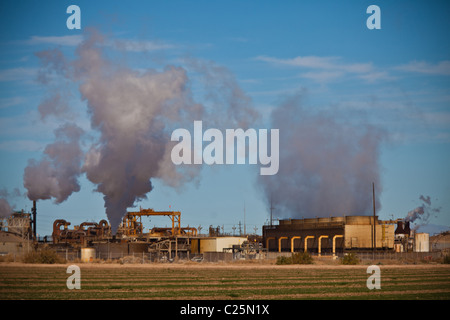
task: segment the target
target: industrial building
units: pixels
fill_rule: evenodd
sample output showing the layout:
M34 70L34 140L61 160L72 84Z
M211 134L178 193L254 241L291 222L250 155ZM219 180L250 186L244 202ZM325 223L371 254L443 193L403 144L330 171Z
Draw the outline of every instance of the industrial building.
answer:
M226 252L242 245L248 241L247 237L233 237L220 234L219 228L210 227L209 235L199 235L197 229L193 227L181 227L181 211L158 211L140 208L140 210L126 214L115 235L113 235L107 221L103 220L98 223L94 222L84 222L70 229L71 222L61 219L55 220L53 225L52 246L77 248L84 252L89 252L90 256L95 251L95 257L109 259L119 256L144 254L152 260L170 260L176 258L187 259L198 256L203 256L211 252L224 253L223 258ZM171 220L171 227L155 227L144 232L142 217L165 216ZM230 251L228 256L235 256ZM219 256L215 255L215 260Z
M377 216L345 216L339 217L300 219L290 219L280 220L278 225L267 225L263 227L263 242L268 251L291 252L306 251L319 254L328 253L336 254L345 250L380 250L415 251L428 252L429 248L426 244L427 234L415 234L415 239L409 227L409 223L400 220L379 220Z
M144 255L153 262L162 259L171 260L176 258L189 259L200 257L213 257L213 261L234 259L238 257L262 259L266 257L268 252L280 253L287 252L308 252L320 255L330 255L350 251L367 251L372 250L396 252L430 252L430 239L428 233L417 233L410 229L409 222L401 219L384 221L375 216L350 216L319 218L278 220L278 224L271 223L262 227L262 236L255 236L251 239L246 236L234 237L220 233L220 228L210 227L208 235L199 235L196 227L181 227L181 211L158 211L140 208L139 211L127 212L116 233L112 234L110 226L105 219L98 222L84 222L71 228L71 223L63 219L54 220L52 236L36 239L36 205L34 201L31 213L17 212L0 221L0 235L1 241L0 254L14 253L21 254L32 250L42 244L58 250L64 250L67 257L71 252L79 255L89 252L89 258L112 259L129 255ZM167 216L172 224L168 227L153 227L145 232L141 218L154 216Z

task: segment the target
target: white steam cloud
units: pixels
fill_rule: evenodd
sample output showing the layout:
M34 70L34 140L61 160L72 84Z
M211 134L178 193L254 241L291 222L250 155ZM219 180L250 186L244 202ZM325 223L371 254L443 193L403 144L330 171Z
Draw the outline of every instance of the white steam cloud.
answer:
M440 213L441 208L439 207L434 208L432 205L430 196L426 196L420 195L419 199L422 201L422 205L417 207L413 210L409 211L404 219L404 221L413 223L417 224L414 229L416 229L421 226L426 225L433 216Z
M356 125L349 122L340 122L333 117L334 113L315 112L303 105L301 94L288 98L271 113L272 128L280 128L280 168L278 174L273 176L261 176L259 181L268 202L273 201L274 214L280 217L305 218L316 217L327 217L331 215L363 215L372 214L372 183L375 183L376 199L376 209L380 208L379 196L381 192L379 156L381 143L384 138L384 133L373 126L363 123Z
M127 209L146 197L153 188L151 180L157 177L170 186L179 187L186 182L198 179L200 166L174 166L170 159L170 153L174 143L170 141L171 132L179 127L190 128L194 120L203 120L208 127L245 129L255 126L260 117L251 100L239 86L231 72L213 62L186 58L186 67L166 66L160 70L135 70L108 57L104 51L108 42L97 32L91 31L77 47L75 59L70 59L57 49L44 51L37 54L43 64L38 80L48 87L50 92L38 108L42 121L50 115L61 117L67 114L69 107L60 90L49 84L57 77L76 87L86 105L91 127L98 134L84 152L80 145L85 132L73 124L64 124L55 132L56 140L46 148L40 161L30 160L23 176L30 200L53 199L57 203L64 201L73 193L80 190L78 179L82 173L97 186L95 190L103 195L106 213L113 231L116 231ZM272 128L280 129L280 166L278 174L271 176L258 176L258 181L267 200L273 199L278 216L293 217L328 216L332 214L370 214L372 209L372 181L376 187L376 208L380 207L378 197L381 192L379 155L381 143L385 137L383 132L368 124L353 124L336 120L329 114L312 112L303 105L299 96L287 100L274 110L271 116ZM195 102L193 97L191 72L203 85L205 105Z
M78 178L81 172L81 165L83 157L83 153L80 146L80 139L84 132L75 124L68 123L55 130L55 142L50 144L45 148L43 157L39 162L33 159L29 160L28 165L25 169L23 178L24 186L28 191L27 195L30 200L47 199L54 198L55 203L60 203L66 200L72 193L80 191L80 186L78 182Z
M28 197L33 200L54 198L56 203L66 200L70 194L80 189L77 179L82 172L96 187L95 191L103 194L106 213L114 233L129 208L134 206L137 201L144 199L153 188L151 178L158 178L175 188L198 177L199 166L177 167L170 160L170 152L174 143L170 141L170 133L177 127L190 127L195 119L217 119L215 112L221 110L226 113L228 123L251 123L258 114L249 107L250 101L240 89L225 68L213 68L214 64L209 62L192 64L192 68L209 81L205 85L211 97L225 103L218 110L217 105L206 111L204 105L194 102L191 90L191 84L186 69L174 66L167 66L162 70L134 70L108 58L103 51L105 40L101 34L92 30L77 48L75 60L70 60L56 48L36 54L43 64L38 80L45 85L51 82L52 77L58 76L68 82L78 86L81 97L86 103L92 129L100 134L83 155L74 136L71 141L68 135L61 137L59 131L55 142L46 148L44 157L39 163L32 159L25 170L24 185L28 191ZM58 92L52 92L39 108L42 120L50 114L58 116L67 112L67 105Z

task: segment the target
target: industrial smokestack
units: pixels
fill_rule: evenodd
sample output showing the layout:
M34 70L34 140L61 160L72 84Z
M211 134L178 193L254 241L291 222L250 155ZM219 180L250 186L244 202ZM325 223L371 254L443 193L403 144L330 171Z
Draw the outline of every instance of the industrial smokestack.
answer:
M36 241L37 240L36 223L36 216L37 212L36 205L36 200L33 201L32 214L32 221L33 233L33 237Z
M401 220L397 222L397 227L395 231L395 234L404 234L405 232L403 226L404 223L403 220Z
M411 234L410 223L409 221L405 221L404 228L404 233L408 235L409 237Z

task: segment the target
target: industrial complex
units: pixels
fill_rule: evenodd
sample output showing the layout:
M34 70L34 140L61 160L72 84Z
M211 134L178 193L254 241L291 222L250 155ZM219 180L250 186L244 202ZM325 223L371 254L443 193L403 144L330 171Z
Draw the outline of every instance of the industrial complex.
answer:
M76 257L88 262L97 259L111 259L131 255L141 256L150 261L173 261L173 259L188 259L196 261L212 261L240 259L262 259L280 254L299 252L308 252L315 256L336 257L347 252L429 252L437 250L449 250L445 247L437 246L427 233L418 233L411 229L408 221L402 219L392 220L379 220L377 216L343 216L323 218L295 219L286 219L273 223L272 218L270 223L262 227L262 235L247 235L233 236L221 234L219 228L210 227L208 234L200 234L196 228L181 226L181 211L158 211L142 208L138 211L126 213L115 235L111 231L110 226L106 220L95 222L85 222L72 227L70 222L63 219L54 220L52 235L38 238L36 234L37 209L34 201L31 213L19 212L12 213L9 217L0 221L0 255L11 254L19 255L46 246L65 253L66 257ZM144 232L142 217L165 216L171 221L171 227L155 227Z

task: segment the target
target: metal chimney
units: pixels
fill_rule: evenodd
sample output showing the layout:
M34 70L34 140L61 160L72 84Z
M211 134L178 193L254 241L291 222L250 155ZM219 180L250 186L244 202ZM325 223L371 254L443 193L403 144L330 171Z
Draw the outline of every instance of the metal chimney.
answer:
M36 202L34 199L33 203L32 212L32 219L33 233L33 237L36 241L37 240L36 223L36 215L37 211L36 206Z
M398 221L397 223L397 227L395 231L395 234L404 234L405 232L403 226L403 221Z
M411 234L410 223L409 221L405 221L404 229L404 233L408 235L409 237Z

